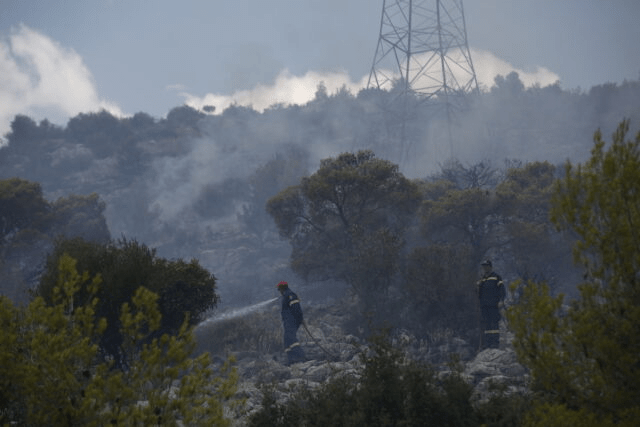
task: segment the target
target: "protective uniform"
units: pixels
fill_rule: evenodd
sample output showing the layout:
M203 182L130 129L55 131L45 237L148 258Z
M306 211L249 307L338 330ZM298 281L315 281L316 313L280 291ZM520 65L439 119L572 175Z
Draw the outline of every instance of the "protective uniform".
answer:
M299 299L295 293L289 289L287 282L280 282L277 286L282 295L282 303L281 314L284 330L284 346L287 356L288 364L298 363L305 360L305 354L297 339L297 330L303 322L303 315Z
M486 267L484 275L478 283L478 295L480 303L481 312L482 348L499 348L499 322L501 318L500 309L506 295L504 284L500 275L489 269L492 266L491 261L487 260L481 264Z

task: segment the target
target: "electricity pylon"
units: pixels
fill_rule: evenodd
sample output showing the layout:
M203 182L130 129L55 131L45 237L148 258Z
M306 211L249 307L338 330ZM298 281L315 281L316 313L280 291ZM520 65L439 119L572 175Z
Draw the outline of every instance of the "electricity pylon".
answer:
M379 37L367 87L388 90L392 88L403 95L413 94L421 102L427 102L437 108L435 112L445 113L449 132L449 138L451 147L451 122L456 112L465 108L468 102L468 94L479 92L477 80L468 45L462 0L383 0L383 6Z
M389 89L395 84L400 84L403 91L412 92L424 99L435 99L455 104L458 99L470 93L478 91L478 84L468 45L462 0L383 0L383 7L379 38L367 86L382 89Z

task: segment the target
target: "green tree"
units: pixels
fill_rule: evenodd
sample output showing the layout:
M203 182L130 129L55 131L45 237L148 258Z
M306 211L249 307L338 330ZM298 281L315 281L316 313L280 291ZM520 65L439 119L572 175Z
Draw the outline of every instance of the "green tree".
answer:
M42 264L56 237L61 236L69 238L79 236L86 239L106 243L110 237L104 214L105 205L95 193L88 196L71 195L51 203L44 198L41 184L19 178L0 180L0 273L4 279L0 286L3 294L9 296L15 303L24 303L28 298L28 293L36 285L38 276L42 273Z
M223 403L234 394L237 381L236 371L227 363L218 373L212 370L208 352L191 359L194 342L191 328L185 322L177 335L152 336L160 324L160 315L156 303L158 296L142 287L137 290L131 302L121 307L120 319L128 345L140 348L139 357L132 361L128 371L115 370L99 357L95 338L106 326L106 320L96 318L97 294L100 278L78 273L76 260L66 255L60 258L57 286L53 290L53 304L47 304L40 296L25 307L14 307L7 298L0 297L0 325L3 330L0 341L0 423L23 425L175 425L179 422L189 425L229 425L223 414ZM78 305L76 295L83 288L87 296L83 304Z
M498 252L502 261L522 277L537 277L558 278L566 269L564 265L571 252L566 239L554 230L549 218L550 203L555 167L547 162L534 162L518 167L509 169L494 189L483 189L476 185L463 189L453 180L457 175L450 171L451 178L421 184L425 199L421 208L422 235L426 241L419 242L407 259L404 284L414 308L411 312L420 318L419 324L427 329L452 328L461 333L469 332L479 316L476 296L473 285L477 279L479 259ZM472 176L481 176L478 171L488 171L479 164ZM453 171L460 171L463 166L451 162ZM497 175L496 171L486 174L485 179Z
M490 248L494 248L504 243L505 237L503 230L503 217L500 213L498 200L494 192L477 188L470 188L462 190L451 188L442 193L443 185L438 182L426 185L426 197L421 207L421 215L422 233L430 242L446 241L453 244L461 244L468 245L471 249L471 255L474 260L480 260ZM430 197L432 191L436 197Z
M107 319L107 327L100 340L102 350L116 358L132 356L122 352L123 337L120 332L121 327L119 318L120 308L124 303L130 303L137 289L142 286L159 295L159 307L163 316L159 333L177 333L185 319L192 325L196 324L204 313L216 306L218 299L215 289L216 277L199 265L195 258L188 262L181 259L167 260L156 255L156 251L134 240L122 239L113 243L104 244L77 239L60 239L47 260L45 271L37 288L37 294L45 299L49 303L53 302L53 291L58 281L57 266L61 258L68 254L76 259L81 270L93 275L100 275L102 282L98 290L99 303L96 308L98 315ZM87 296L84 288L75 295L82 301Z
M104 216L105 204L96 192L86 196L73 195L56 200L52 205L54 221L52 234L65 236L69 238L74 237L81 237L87 240L103 243L107 243L110 239L110 233Z
M550 280L549 285L556 287L563 285L563 282L575 279L575 269L567 268L571 261L571 243L566 234L562 234L557 231L550 220L551 199L556 179L556 167L548 162L532 162L518 168L512 168L507 171L505 178L496 188L496 193L499 200L499 209L503 216L509 257L509 262L520 277L526 280L533 278L540 280Z
M637 397L640 393L640 365L637 358L640 353L640 289L639 285L640 255L640 133L632 140L624 141L629 128L629 121L623 121L613 135L612 143L607 148L599 130L594 137L595 142L589 161L576 167L567 162L565 177L557 183L552 201L552 220L560 229L574 232L578 237L574 247L575 260L584 268L585 280L579 287L580 297L565 307L563 294L553 296L547 286L529 283L522 288L522 302L508 311L508 319L515 333L514 347L522 362L531 369L533 390L537 393L538 403L529 416L527 425L636 425L640 410Z
M462 244L436 243L416 248L407 256L403 279L403 289L408 295L405 305L409 306L411 315L405 326L424 336L434 335L444 330L453 330L457 334L464 336L477 327L479 315L477 304L477 297L472 286L477 280L477 260L472 257L470 246Z
M395 272L405 230L417 208L420 198L417 186L402 175L397 166L388 161L377 159L372 151L360 151L356 153L344 153L337 157L322 160L318 171L309 177L303 179L299 185L287 188L268 201L267 210L273 218L282 236L287 238L292 246L291 264L293 270L304 278L321 279L336 279L348 283L363 298L375 298L378 291L386 291Z
M40 184L17 178L6 179L0 181L0 238L4 241L9 233L14 233L26 227L38 229L43 229L46 216L49 210L49 204L44 198Z

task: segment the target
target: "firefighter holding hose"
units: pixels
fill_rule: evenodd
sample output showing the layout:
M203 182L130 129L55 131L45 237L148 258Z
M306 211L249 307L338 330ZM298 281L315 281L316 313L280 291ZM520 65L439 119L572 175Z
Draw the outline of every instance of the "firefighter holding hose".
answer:
M297 338L297 330L303 323L303 315L299 299L295 293L290 290L286 281L281 281L276 286L282 297L282 304L281 313L284 330L284 346L287 357L287 365L305 361L305 354Z

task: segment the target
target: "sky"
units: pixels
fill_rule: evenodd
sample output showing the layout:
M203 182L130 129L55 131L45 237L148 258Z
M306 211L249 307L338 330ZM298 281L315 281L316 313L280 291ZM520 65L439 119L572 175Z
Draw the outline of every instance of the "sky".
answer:
M332 93L345 85L353 94L366 85L379 35L383 1L377 0L64 0L0 0L0 137L7 132L15 114L25 114L38 121L44 119L63 126L70 116L104 109L123 117L141 111L161 119L173 108L185 104L197 107L214 104L219 112L232 103L263 109L274 103L303 104L312 99L320 81ZM480 86L489 89L496 75L517 71L525 85L559 83L564 90L587 90L594 85L640 79L640 0L466 0L464 8L469 46Z

